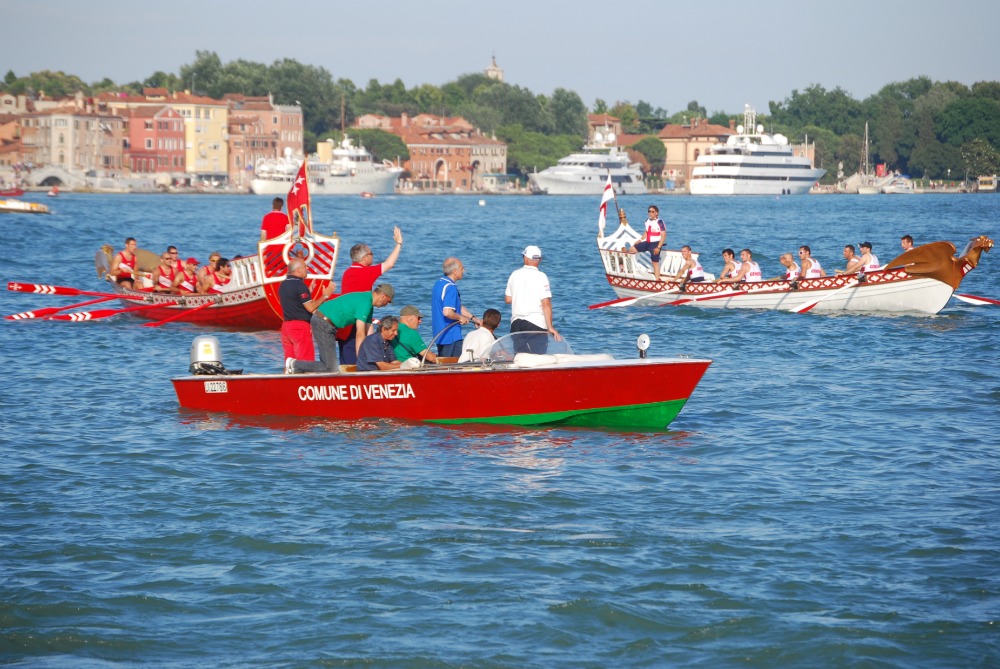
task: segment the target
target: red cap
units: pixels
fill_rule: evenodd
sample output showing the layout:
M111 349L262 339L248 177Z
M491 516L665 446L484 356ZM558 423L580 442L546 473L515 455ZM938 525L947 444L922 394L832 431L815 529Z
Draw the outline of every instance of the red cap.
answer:
M190 257L186 260L186 264L200 264L198 260L196 258Z

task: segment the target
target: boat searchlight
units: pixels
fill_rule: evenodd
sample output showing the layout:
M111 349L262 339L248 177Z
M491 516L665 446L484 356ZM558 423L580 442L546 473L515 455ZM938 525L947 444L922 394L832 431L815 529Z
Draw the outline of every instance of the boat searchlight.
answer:
M645 359L647 354L646 353L650 345L650 339L647 334L643 334L638 337L637 342L637 347L639 351L639 355L640 359Z

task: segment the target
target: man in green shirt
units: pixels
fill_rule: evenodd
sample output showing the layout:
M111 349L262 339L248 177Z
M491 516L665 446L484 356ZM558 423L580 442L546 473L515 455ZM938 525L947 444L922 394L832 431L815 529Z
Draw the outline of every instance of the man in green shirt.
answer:
M312 333L319 352L320 362L313 362L290 359L286 364L286 373L315 373L332 372L337 370L337 355L338 331L348 331L352 325L356 326L356 336L354 341L340 341L340 364L355 364L357 360L357 351L367 335L368 327L372 320L373 308L386 306L391 303L394 293L393 287L389 283L378 284L371 292L348 293L326 302L316 309L310 322Z
M419 367L421 359L426 355L426 361L436 362L436 355L428 349L417 330L420 322L424 317L420 312L418 308L412 305L406 305L400 310L398 335L392 342L397 360L403 363L401 369L410 369Z

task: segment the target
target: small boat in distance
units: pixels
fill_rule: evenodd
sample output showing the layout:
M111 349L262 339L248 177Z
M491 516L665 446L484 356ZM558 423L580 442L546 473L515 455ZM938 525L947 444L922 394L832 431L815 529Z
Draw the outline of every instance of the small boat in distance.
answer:
M707 152L697 157L689 187L691 195L790 195L807 194L816 182L825 174L826 170L813 167L807 156L794 154L787 138L781 134L771 135L764 132L763 126L756 125L756 111L746 104L744 115L744 124L737 127L737 134L730 136L724 144L713 145Z
M529 187L533 193L555 195L599 195L603 192L609 173L615 193L641 195L647 192L642 173L638 163L631 163L627 153L618 151L615 134L605 127L604 132L595 132L591 143L584 146L582 152L573 154L559 160L556 165L529 175Z
M18 187L13 187L0 189L0 197L18 197L22 196L25 192L23 188Z
M872 171L870 156L870 151L869 128L868 123L866 120L861 160L859 168L860 183L857 192L861 195L867 195L878 194L881 192L879 187L875 182L875 176Z
M339 146L335 146L332 139L317 145L317 153L308 158L309 189L312 195L329 195L392 194L403 169L388 162L375 163L372 154L362 146L358 146L345 134ZM286 156L282 158L259 160L255 167L255 175L250 184L251 192L260 195L283 195L289 191L303 161L291 157L290 150L286 150Z
M7 199L0 199L0 213L17 213L40 214L49 214L50 212L47 206L34 202L26 202L21 200Z

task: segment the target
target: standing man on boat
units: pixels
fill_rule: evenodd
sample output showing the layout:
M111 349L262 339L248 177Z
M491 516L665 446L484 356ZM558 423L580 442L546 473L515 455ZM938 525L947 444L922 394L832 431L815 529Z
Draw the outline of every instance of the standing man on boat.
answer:
M528 245L523 252L523 266L511 274L508 280L505 292L505 302L512 305L510 333L538 333L530 336L514 337L515 352L546 353L548 334L552 335L557 342L562 339L553 324L550 283L546 275L538 269L542 256L540 248L534 245Z
M283 320L281 328L281 340L287 369L289 359L311 362L316 361L310 322L313 314L319 306L326 302L336 290L336 283L331 281L318 298L312 298L310 288L304 281L308 271L305 261L299 258L294 258L289 262L287 276L279 288L279 298L282 310Z
M321 305L314 311L310 320L311 330L319 352L320 362L301 361L291 358L286 359L285 374L336 372L338 365L338 331L342 332L352 325L356 326L354 330L357 334L354 341L347 342L347 346L341 346L341 353L351 352L351 363L341 357L340 364L356 364L357 355L371 321L374 307L383 307L391 303L394 296L394 287L384 282L375 287L373 291L343 294Z
M290 224L288 217L282 210L284 203L283 198L277 197L272 200L272 211L266 214L262 220L261 227L260 240L265 241L271 239L280 235L286 231Z
M395 246L393 250L385 260L378 264L374 264L372 250L368 245L361 243L354 245L350 252L352 263L343 273L341 283L342 293L370 291L378 279L386 272L393 268L399 257L403 243L402 233L399 227L395 226L393 230L393 235Z
M481 326L481 321L462 305L461 297L456 283L464 277L464 265L457 257L447 257L442 264L443 276L437 280L433 288L431 301L432 321L432 341L437 340L438 356L458 358L462 353L463 334L460 326L471 322ZM449 327L455 322L459 323L459 327Z
M651 204L648 208L648 217L645 223L645 238L632 246L627 252L633 254L640 252L648 251L652 262L655 282L660 282L660 252L666 241L666 227L664 221L659 218L659 210L657 206Z

